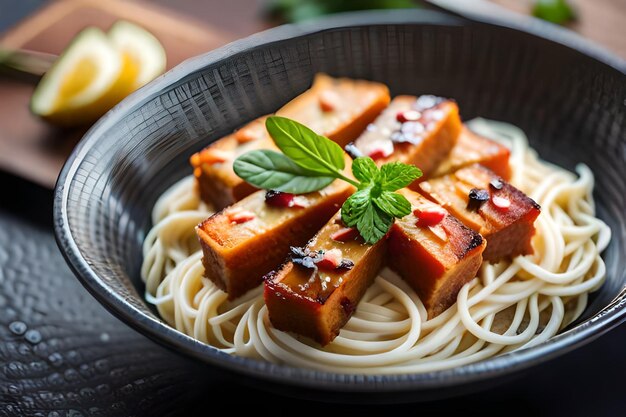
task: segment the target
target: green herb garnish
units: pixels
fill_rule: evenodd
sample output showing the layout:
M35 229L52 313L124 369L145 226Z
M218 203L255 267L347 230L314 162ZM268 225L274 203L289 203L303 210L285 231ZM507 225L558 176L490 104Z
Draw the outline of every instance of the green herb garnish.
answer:
M393 9L400 8L421 7L420 4L412 0L361 0L357 1L353 0L271 0L266 3L265 9L272 16L288 22L295 22L302 21L329 14L356 10L381 9Z
M266 128L283 154L269 150L258 150L247 152L236 159L233 166L235 173L253 186L263 189L269 189L296 194L302 194L322 189L336 179L345 181L355 186L357 190L342 206L342 220L349 227L355 227L367 243L374 243L381 239L389 230L395 218L401 218L411 213L411 206L407 199L396 191L407 186L423 174L417 167L397 162L386 163L379 168L370 157L359 157L353 161L352 172L356 180L349 178L342 173L345 168L344 152L339 145L327 138L317 134L302 124L284 117L272 116L266 120Z
M575 19L576 15L574 10L570 5L567 0L536 0L532 12L534 16L553 23L559 24L563 24Z
M281 153L269 150L259 150L246 153L235 160L233 168L237 175L251 184L258 188L269 190L273 190L296 194L301 194L316 191L325 187L335 180L335 177L329 176L321 176L317 173L306 170Z

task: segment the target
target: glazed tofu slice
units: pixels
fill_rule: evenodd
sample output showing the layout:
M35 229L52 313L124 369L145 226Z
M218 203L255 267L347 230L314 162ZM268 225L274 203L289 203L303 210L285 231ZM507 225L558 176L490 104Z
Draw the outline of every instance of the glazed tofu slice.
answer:
M346 229L338 214L328 222L308 244L305 248L292 248L291 258L280 269L269 274L265 279L264 296L272 325L279 330L293 332L310 338L325 346L334 339L355 310L359 301L382 267L387 244L385 238L372 245L366 244L354 229Z
M505 180L509 180L511 175L511 169L509 163L510 150L506 147L492 140L477 134L473 132L464 126L459 136L458 141L449 154L429 176L436 177L452 173L462 168L476 163L484 166L491 170Z
M440 206L413 191L402 190L400 191L411 203L413 213L395 221L390 233L388 255L389 266L394 270L416 291L426 308L429 319L434 318L453 304L461 287L475 277L482 262L482 254L486 245L482 236L464 225Z
M328 137L342 146L355 139L378 114L389 104L390 98L388 88L380 83L342 78L334 78L318 73L311 88L278 110L276 114L298 121L318 133ZM248 124L236 132L217 141L192 156L190 160L202 199L217 209L221 209L251 194L255 189L236 175L232 168L234 160L243 153L258 149L277 149L265 128L266 115Z
M305 125L314 131L331 139L342 147L357 138L374 119L389 105L390 99L389 91L386 85L375 82L343 78L334 78L324 74L317 74L312 85L311 89L297 97L277 111L277 115L295 120Z
M227 293L230 300L235 299L261 283L264 276L282 262L289 252L290 246L304 245L333 215L354 190L352 186L342 181L336 181L320 191L298 196L289 194L257 191L242 200L210 217L198 226L196 230L202 247L205 276Z
M249 123L234 133L215 142L192 156L190 160L201 198L218 210L244 198L254 192L256 188L244 181L234 173L232 166L235 159L242 154L249 151L261 149L274 148L274 145L265 128L265 121L268 116L264 116Z
M534 221L540 213L540 206L521 191L506 182L489 169L479 165L472 165L445 176L428 180L419 185L425 196L443 206L467 226L483 235L487 242L487 247L483 255L484 260L495 262L503 259L532 253L531 239L535 232Z
M346 151L352 150L358 156L362 155L369 156L380 164L392 161L397 161L415 165L421 169L425 175L429 175L449 153L456 143L462 126L457 105L453 101L433 96L398 96L392 100L389 106Z

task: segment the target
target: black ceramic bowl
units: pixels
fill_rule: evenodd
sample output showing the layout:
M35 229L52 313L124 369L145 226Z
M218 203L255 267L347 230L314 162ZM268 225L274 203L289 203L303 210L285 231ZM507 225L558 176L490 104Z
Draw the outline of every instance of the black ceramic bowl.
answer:
M243 380L264 382L260 386L304 387L323 391L343 393L375 392L389 399L415 399L453 394L538 364L588 342L621 323L626 316L626 264L624 257L626 242L625 182L626 172L626 86L624 62L559 29L527 20L512 22L517 29L503 27L499 21L481 22L430 11L405 11L350 14L308 24L281 27L242 40L196 58L190 59L122 102L95 125L80 142L61 173L55 193L55 229L59 246L79 279L96 298L122 320L159 343L220 368L248 376ZM541 345L450 370L423 374L370 376L325 373L230 356L180 333L160 320L144 301L139 271L142 260L141 243L150 227L150 211L158 196L178 179L190 174L188 156L245 122L274 110L310 86L314 73L321 71L334 75L375 80L388 84L393 94L433 94L456 98L465 119L481 116L513 123L524 129L541 156L570 169L581 160L596 172L598 213L613 229L612 243L605 253L608 278L601 290L594 294L582 318L564 332Z

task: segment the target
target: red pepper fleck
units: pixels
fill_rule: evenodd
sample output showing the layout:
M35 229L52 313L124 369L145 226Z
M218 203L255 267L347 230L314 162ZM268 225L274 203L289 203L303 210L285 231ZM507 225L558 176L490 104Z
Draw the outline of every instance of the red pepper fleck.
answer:
M441 209L434 208L432 209L422 210L418 209L414 210L413 214L415 215L418 220L415 224L421 227L431 227L436 225L440 223L446 216L447 212Z
M494 195L492 198L493 205L500 209L505 210L506 210L510 207L511 203L509 199L507 198Z
M207 148L192 156L191 161L192 165L197 166L201 164L210 164L221 163L226 161L230 159L232 155L228 152L223 150L212 148Z
M230 222L234 224L239 224L247 222L252 220L256 217L255 214L247 210L241 209L243 210L238 210L230 213L227 215Z
M318 97L320 107L323 112L329 112L335 110L340 100L338 94L331 90L325 90L320 93Z
M261 133L256 131L251 128L242 128L235 132L235 137L239 143L247 143L257 139L257 138L261 136L262 132Z
M319 269L326 270L334 270L338 268L342 260L342 253L340 249L332 249L325 252L320 260L316 261L316 264Z
M277 207L304 207L301 205L296 203L294 194L281 192L273 190L266 191L265 200L266 204Z
M398 112L396 116L397 121L404 123L410 121L416 121L420 119L421 117L421 113L415 110L409 110L402 112Z
M341 300L340 304L343 309L346 316L348 317L352 315L356 308L356 305L348 298L344 296Z
M369 157L376 161L377 160L388 156L383 149L378 149L380 148L376 149L375 149L368 154Z
M346 227L338 230L330 235L331 239L336 241L345 242L356 239L359 235L357 228L350 228Z

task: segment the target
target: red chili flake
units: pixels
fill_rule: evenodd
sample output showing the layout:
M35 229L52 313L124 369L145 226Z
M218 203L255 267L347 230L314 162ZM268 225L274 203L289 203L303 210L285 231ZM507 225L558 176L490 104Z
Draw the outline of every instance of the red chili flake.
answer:
M420 119L422 115L421 114L421 113L415 110L406 110L408 111L398 112L396 116L397 121L404 123L410 121L416 121Z
M331 90L325 90L321 92L318 97L320 107L323 112L329 112L335 110L339 103L340 99L337 93Z
M286 193L273 190L268 190L265 196L265 200L266 204L277 207L304 207L295 201L295 195L290 193Z
M379 148L377 149L375 149L368 154L368 156L374 160L377 160L388 156L384 150Z
M226 151L218 149L212 148L207 148L196 154L192 155L191 161L192 165L197 166L201 164L212 164L225 162L231 158L232 154Z
M249 211L244 209L239 209L241 210L234 211L230 213L227 215L230 222L234 224L239 224L247 222L253 220L256 216L255 214Z
M506 210L510 207L511 203L509 199L501 196L494 195L492 198L493 205L500 209L505 210Z
M235 137L239 143L247 143L257 139L259 136L260 138L260 133L250 128L243 128L235 132Z
M433 208L431 209L423 210L417 209L413 212L417 219L416 225L422 227L429 227L434 226L440 223L446 216L447 212L442 209Z
M344 296L341 300L340 304L344 311L345 315L349 317L350 316L352 315L356 308L356 304L354 303L348 298Z
M358 229L354 228L350 228L346 227L338 230L330 235L331 239L336 241L345 242L356 239L359 235Z
M332 250L325 251L321 258L315 262L318 268L325 270L334 270L338 268L342 261L342 251L339 249L330 249Z

